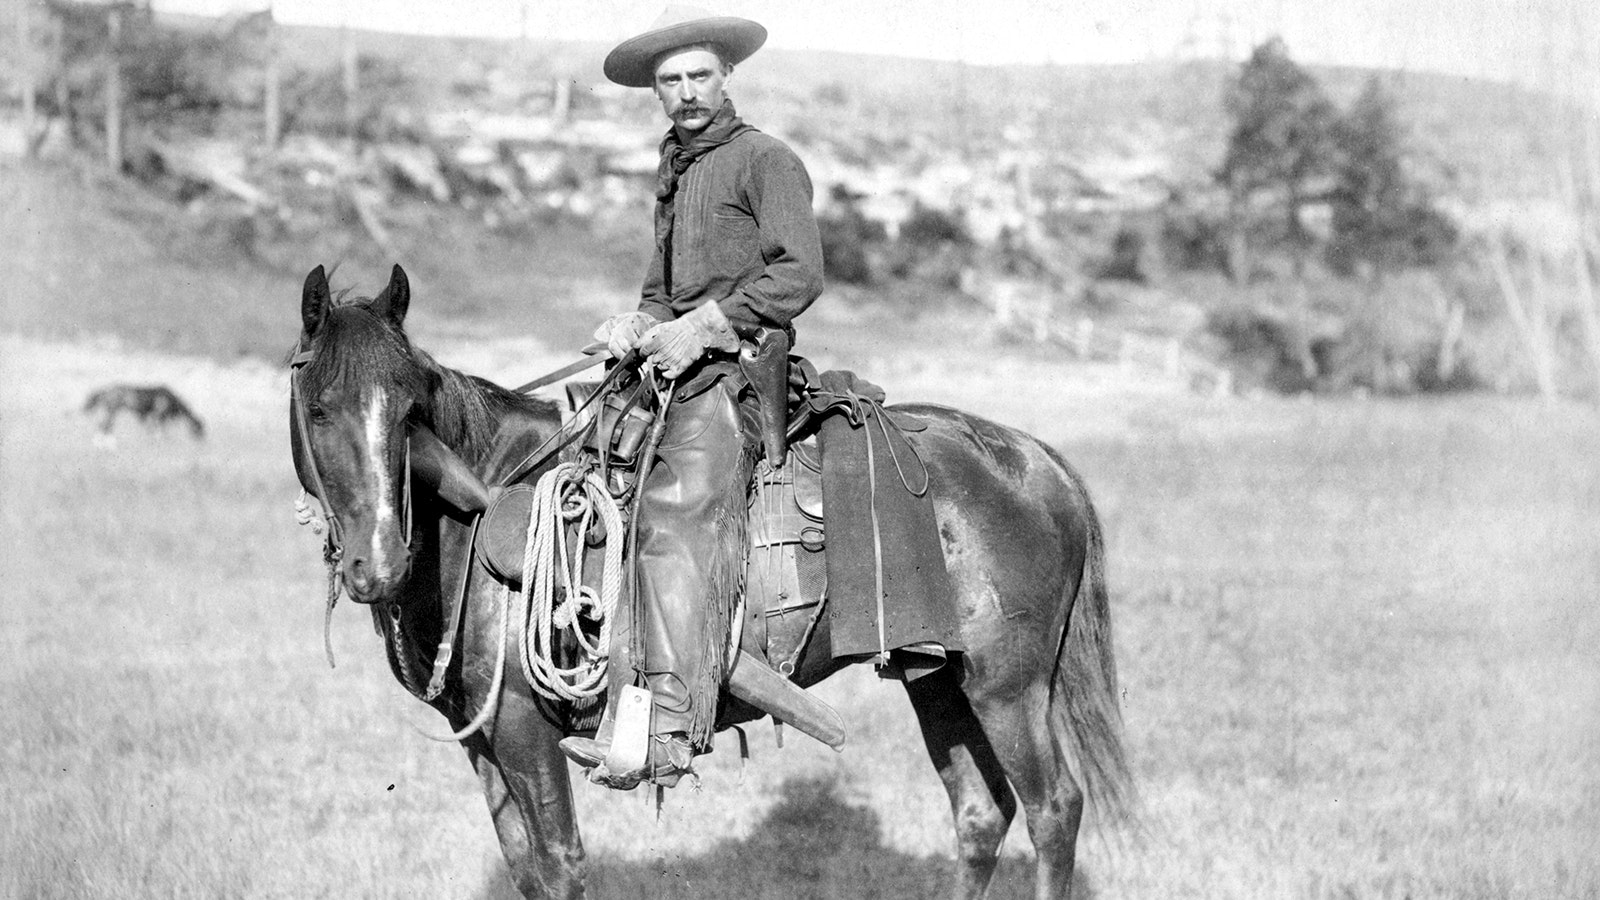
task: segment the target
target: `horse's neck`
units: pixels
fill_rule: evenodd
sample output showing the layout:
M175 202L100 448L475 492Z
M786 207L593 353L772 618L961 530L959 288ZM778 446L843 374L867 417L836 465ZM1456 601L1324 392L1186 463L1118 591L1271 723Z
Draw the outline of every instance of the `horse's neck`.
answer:
M463 523L458 513L441 508L434 524L422 529L423 539L432 549L424 553L435 561L416 578L410 579L405 588L403 624L399 629L381 629L400 659L421 670L425 681L428 667L417 661L425 656L419 648L434 648L456 614L454 604L462 598L464 567L475 565L471 559L471 527ZM498 484L561 426L559 415L550 405L527 405L507 408L496 418L494 436L487 447L468 448L457 443L447 444L481 480L490 485ZM417 681L419 676L400 667L395 674L404 683ZM468 604L468 609L480 612L488 606ZM475 590L485 590L481 581ZM407 684L416 691L418 684Z
M469 460L469 464L476 474L488 485L500 484L506 478L560 428L561 420L551 407L518 407L507 411L499 417L491 446L479 453L477 460Z

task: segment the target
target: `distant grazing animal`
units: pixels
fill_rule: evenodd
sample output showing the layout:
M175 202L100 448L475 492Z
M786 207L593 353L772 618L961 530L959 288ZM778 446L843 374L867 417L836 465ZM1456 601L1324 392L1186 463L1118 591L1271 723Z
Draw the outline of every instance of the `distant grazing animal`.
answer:
M289 442L301 484L322 498L327 513L331 591L342 584L357 602L370 604L396 679L448 719L483 786L511 877L527 897L578 898L584 896L584 855L561 738L582 727L570 701L545 700L523 678L503 672L505 647L521 640L503 630L502 585L473 550L474 516L446 500L446 488L408 477L408 429L429 428L481 484L496 485L530 465L529 482L556 464L538 451L563 426L559 407L441 366L411 344L402 327L411 293L400 266L377 298L334 301L321 265L306 278L301 301L302 330L292 363ZM1085 803L1113 821L1132 799L1130 773L1123 753L1101 527L1082 480L1055 451L1026 434L947 407L906 403L892 407L927 423L916 444L927 466L966 650L943 668L905 684L931 759L949 794L957 840L952 896L983 897L996 866L1000 845L1020 805L1035 848L1037 897L1068 897ZM817 683L847 665L812 641L791 670L801 688ZM435 691L425 690L460 596L464 619Z
M103 435L110 435L118 415L125 412L148 427L166 428L174 422L186 423L194 439L203 439L205 430L203 423L190 407L169 388L163 385L141 386L118 384L104 387L90 394L84 406L85 414L98 414L98 430Z

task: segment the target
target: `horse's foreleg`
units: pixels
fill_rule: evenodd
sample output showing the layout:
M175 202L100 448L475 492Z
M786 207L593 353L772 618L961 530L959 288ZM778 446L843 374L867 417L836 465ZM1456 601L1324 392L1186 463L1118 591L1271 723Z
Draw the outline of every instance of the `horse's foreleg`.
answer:
M1016 810L1015 800L1007 785L999 760L956 681L950 666L906 685L933 763L949 794L957 838L957 874L952 895L959 900L974 900L983 896L995 872L999 850Z
M1049 728L1049 681L1042 680L1025 688L1018 696L999 698L974 697L972 704L988 735L1003 736L994 746L1011 785L1021 800L1036 858L1035 896L1041 900L1071 897L1075 860L1076 842L1084 808L1084 794L1070 772L1063 752Z
M510 877L518 891L527 897L579 900L584 896L583 869L583 849L576 825L564 763L544 776L506 772L490 755L469 747L467 753L480 779Z

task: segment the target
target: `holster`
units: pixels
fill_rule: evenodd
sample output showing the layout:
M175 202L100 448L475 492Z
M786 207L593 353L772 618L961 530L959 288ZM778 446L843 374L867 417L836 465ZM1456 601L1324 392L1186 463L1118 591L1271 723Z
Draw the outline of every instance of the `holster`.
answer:
M783 465L787 449L789 352L792 340L788 331L764 326L741 332L742 339L738 358L741 372L751 388L757 400L761 427L761 438L766 460L775 469Z

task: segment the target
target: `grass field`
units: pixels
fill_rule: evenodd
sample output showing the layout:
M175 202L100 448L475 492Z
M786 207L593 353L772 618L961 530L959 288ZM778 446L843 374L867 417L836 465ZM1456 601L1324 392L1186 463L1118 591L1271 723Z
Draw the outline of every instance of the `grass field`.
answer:
M1086 474L1106 520L1129 742L1144 801L1144 831L1085 843L1082 880L1095 898L1576 898L1600 896L1600 652L1600 419L1590 410L1492 398L1436 402L1209 401L1156 390L1082 388L1103 374L1013 360L956 381L908 353L870 373L899 397L949 401L1029 428L1061 448ZM336 671L322 662L318 539L294 525L282 373L272 367L10 337L0 339L0 585L0 705L9 723L0 746L0 897L503 897L490 821L461 752L416 733L442 725L391 681L363 611L342 606L335 618ZM705 762L704 791L673 791L658 817L640 798L579 786L595 896L897 897L936 893L947 871L952 836L944 801L899 688L853 672L825 689L851 727L851 745L838 756L793 733L782 751L759 724L743 774L731 739ZM204 444L125 429L115 450L94 447L79 407L87 390L110 380L167 381L195 403L211 429ZM1016 829L997 897L1026 895L1028 839ZM513 376L540 368L516 354L435 346L444 359L501 360Z

